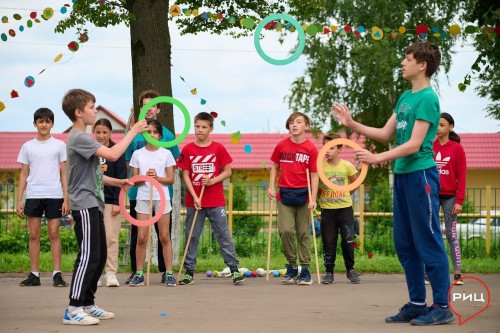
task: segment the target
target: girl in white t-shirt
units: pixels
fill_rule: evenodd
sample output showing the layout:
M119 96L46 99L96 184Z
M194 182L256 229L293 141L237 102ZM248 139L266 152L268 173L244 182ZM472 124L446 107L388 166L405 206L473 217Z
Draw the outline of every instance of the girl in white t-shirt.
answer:
M157 214L163 214L158 221L159 239L163 247L163 255L165 259L166 275L165 286L176 286L176 282L172 271L173 253L169 230L170 218L169 212L172 210L168 188L168 184L173 184L174 180L174 167L176 163L172 153L167 149L155 146L148 142L146 146L135 151L131 157L130 164L133 176L142 175L146 175L154 178L161 184L166 200L165 208L163 212L159 212L160 202L160 195L153 186L153 208ZM138 235L136 248L137 270L133 278L129 284L132 287L144 285L143 269L146 251L146 246L148 239L148 227L138 227ZM150 188L151 184L147 182L137 182L138 187L136 210L138 220L146 220L149 218L150 206ZM156 120L149 120L147 132L154 139L159 140L162 135L162 125Z

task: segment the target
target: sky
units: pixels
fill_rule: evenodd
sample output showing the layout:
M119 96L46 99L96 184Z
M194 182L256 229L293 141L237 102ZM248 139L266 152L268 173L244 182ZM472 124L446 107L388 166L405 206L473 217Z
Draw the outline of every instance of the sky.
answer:
M54 28L59 20L68 16L58 10L71 0L26 0L20 1L0 0L0 17L9 16L9 23L0 23L0 34L12 29L16 30L16 36L4 42L0 40L0 100L6 107L0 114L0 131L33 131L33 112L40 107L49 107L55 114L55 125L52 133L59 133L70 127L71 123L61 109L61 99L69 89L80 88L88 90L96 96L96 103L127 119L132 105L132 83L129 29L124 26L101 28L89 27L89 42L80 45L80 49L73 53L68 50L67 44L76 38L76 30L69 30L64 34L54 33ZM180 36L174 22L169 22L172 45L172 73L173 97L184 103L192 117L202 111L218 113L214 133L286 133L285 121L291 111L284 99L290 92L291 83L305 72L307 57L303 55L291 64L280 66L269 64L260 57L254 47L253 36L238 39L206 33L195 35ZM441 111L451 113L455 119L455 128L458 133L487 133L500 131L500 121L487 117L485 109L488 101L477 96L474 90L475 82L463 93L458 91L457 86L468 72L476 57L472 46L455 47L456 53L449 76L439 75ZM287 57L289 50L296 44L296 37L290 35L281 45L273 32L267 32L261 44L264 51L273 58L282 59ZM20 32L19 25L24 23L33 9L40 14L44 7L52 7L55 12L53 17ZM175 126L177 131L183 128L183 118L180 111L174 107ZM36 82L30 89L24 85L25 77L32 75ZM13 89L19 92L19 98L11 98L10 94ZM19 22L12 18L15 12L23 17ZM63 54L62 60L53 62L58 54ZM197 91L197 96L190 93L194 87ZM206 104L201 106L201 99L206 100Z

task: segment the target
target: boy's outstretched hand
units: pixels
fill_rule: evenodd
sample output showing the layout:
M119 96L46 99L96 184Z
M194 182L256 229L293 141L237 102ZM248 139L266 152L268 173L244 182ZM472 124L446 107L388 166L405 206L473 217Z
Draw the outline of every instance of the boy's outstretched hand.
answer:
M134 183L130 182L129 179L119 179L120 186L118 187L124 188L125 191L128 191L133 185L134 187Z
M346 106L341 104L337 102L336 102L331 106L332 112L332 116L336 119L343 125L347 127L349 127L351 122L352 122L352 118L349 110Z
M147 123L145 119L142 120L135 123L134 126L129 130L136 134L142 133L142 132L147 130Z

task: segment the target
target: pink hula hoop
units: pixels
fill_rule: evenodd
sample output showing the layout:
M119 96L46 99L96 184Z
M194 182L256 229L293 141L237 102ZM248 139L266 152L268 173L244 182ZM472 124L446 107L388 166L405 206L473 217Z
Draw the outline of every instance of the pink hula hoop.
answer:
M165 192L164 194L163 189L160 184L157 180L151 177L143 175L136 175L128 180L133 183L140 181L145 181L150 183L156 188L159 193L160 197L160 204L159 211L151 218L147 220L139 220L135 219L130 215L125 206L125 196L126 192L124 188L121 189L119 196L119 205L121 213L128 222L134 225L139 227L143 227L148 226L158 221L163 214L165 208L166 202Z

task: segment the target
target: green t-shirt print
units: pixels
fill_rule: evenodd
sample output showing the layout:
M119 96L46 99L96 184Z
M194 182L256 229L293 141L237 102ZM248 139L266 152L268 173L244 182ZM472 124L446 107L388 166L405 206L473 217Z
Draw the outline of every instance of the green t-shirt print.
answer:
M430 86L413 93L409 90L405 91L399 99L394 112L396 113L396 147L408 142L411 137L416 120L422 120L429 123L429 128L427 133L418 152L414 154L395 160L394 174L407 174L419 170L423 170L435 166L432 147L433 141L436 135L440 114L440 108L438 96Z

